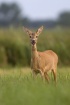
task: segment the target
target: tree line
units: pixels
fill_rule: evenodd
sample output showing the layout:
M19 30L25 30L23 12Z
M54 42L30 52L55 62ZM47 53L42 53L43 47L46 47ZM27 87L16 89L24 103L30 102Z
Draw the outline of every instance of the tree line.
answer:
M52 28L58 26L66 27L70 27L70 11L66 11L65 13L65 11L60 13L58 17L55 21L53 19L49 20L46 20L48 19L41 21L43 20L37 21L30 21L28 17L24 17L24 13L22 17L21 12L22 11L19 6L20 5L18 5L14 3L11 4L3 3L0 5L0 27L6 27L13 26L17 27L23 25L35 28L39 27L40 25L44 25L45 27Z

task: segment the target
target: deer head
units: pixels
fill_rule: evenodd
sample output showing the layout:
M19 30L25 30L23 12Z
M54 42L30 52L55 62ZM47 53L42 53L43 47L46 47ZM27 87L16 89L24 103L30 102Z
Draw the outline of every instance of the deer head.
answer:
M43 28L43 26L42 26L35 32L33 32L28 29L24 27L24 31L29 35L30 39L31 45L35 45L37 42L38 37L41 32L42 32Z

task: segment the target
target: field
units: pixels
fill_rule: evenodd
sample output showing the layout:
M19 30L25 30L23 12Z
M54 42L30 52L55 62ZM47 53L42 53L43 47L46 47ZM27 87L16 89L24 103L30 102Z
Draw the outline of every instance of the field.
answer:
M21 27L16 29L11 27L12 28L1 29L0 27L0 105L70 105L70 29L57 28L53 29L44 29L42 33L39 37L37 45L38 51L42 51L50 49L57 53L59 59L57 77L57 85L55 85L55 83L53 80L53 76L50 72L49 75L50 77L50 81L49 85L45 80L44 82L39 74L34 80L32 73L29 67L30 67L31 53L31 46L30 41L28 35L26 35Z
M52 76L49 72L50 79L50 83L49 84L41 79L40 75L37 76L36 79L33 78L31 72L30 68L18 68L12 69L12 68L8 70L4 69L0 69L0 105L70 105L70 68L66 68L68 67L64 68L58 68L57 77L57 84L56 86L53 80L53 74Z

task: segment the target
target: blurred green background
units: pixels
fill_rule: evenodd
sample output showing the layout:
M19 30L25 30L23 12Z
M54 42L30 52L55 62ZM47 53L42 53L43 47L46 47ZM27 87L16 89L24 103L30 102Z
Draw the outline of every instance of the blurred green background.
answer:
M37 30L39 27L43 25L44 26L44 29L41 35L39 36L37 46L39 51L49 50L53 50L54 52L57 53L58 57L59 57L59 64L58 64L59 66L70 66L70 11L69 5L70 2L66 2L65 0L63 5L60 7L60 2L58 2L58 6L57 3L55 1L54 2L51 2L51 4L49 3L49 1L47 1L48 4L48 6L46 7L45 3L46 3L46 1L40 1L40 5L39 6L40 9L42 9L40 13L40 10L37 9L37 8L33 8L33 6L38 7L37 5L35 6L36 3L39 3L39 1L36 1L29 2L29 4L31 3L31 7L29 7L29 5L27 3L28 3L28 1L23 1L19 0L15 2L14 1L9 0L9 2L7 1L2 0L0 1L1 5L0 5L0 67L8 67L8 66L12 66L12 67L19 66L19 67L30 66L30 62L31 60L30 59L31 58L31 47L30 47L30 42L28 37L25 32L24 34L23 26L27 27L27 28L31 29L33 31ZM30 15L27 16L23 10L23 6L26 10L28 14L31 13ZM48 9L50 4L51 5L53 3L53 6ZM57 9L56 10L54 5L57 5ZM42 2L44 6L43 6L43 8L40 7L42 6ZM48 11L46 15L46 10L48 9ZM31 10L31 7L33 8L33 10ZM53 14L50 12L53 11ZM69 8L65 10L65 8ZM33 11L36 10L36 12ZM53 18L53 15L54 15L54 18ZM27 4L27 7L26 4ZM30 12L29 12L30 9ZM30 16L31 16L31 19ZM67 5L66 4L67 3ZM21 4L21 6L20 5Z
M24 33L23 28L22 26L21 28L13 29L15 28L4 29L0 29L0 66L14 66L12 67L17 66L30 66L31 52L31 46L29 36ZM37 46L39 51L42 51L50 49L57 53L57 54L59 58L59 66L70 66L70 30L68 29L57 28L53 29L44 30L46 29L44 29L42 33L38 38L38 41ZM34 29L33 31L35 31Z

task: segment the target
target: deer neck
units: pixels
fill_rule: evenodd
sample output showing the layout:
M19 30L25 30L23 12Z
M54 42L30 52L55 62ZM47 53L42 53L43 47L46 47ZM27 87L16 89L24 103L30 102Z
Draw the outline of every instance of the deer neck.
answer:
M31 52L31 56L33 59L34 61L36 57L37 58L38 55L36 43L35 45L33 45L31 49L32 51Z

